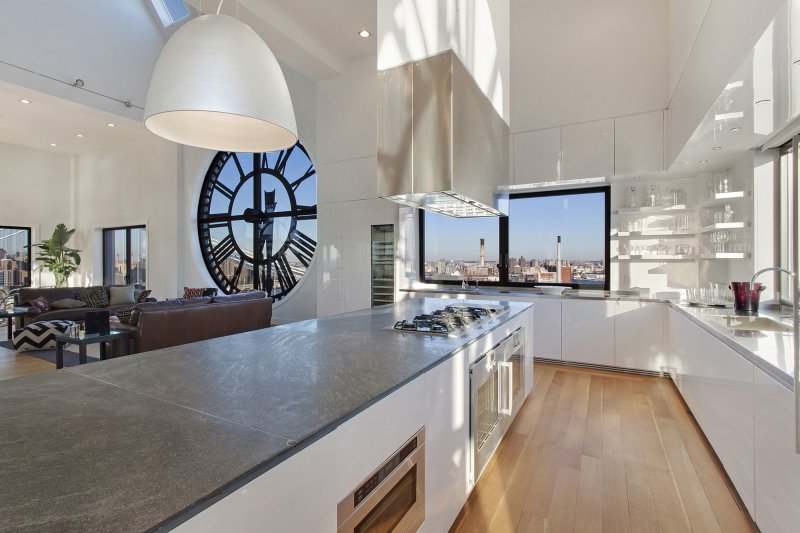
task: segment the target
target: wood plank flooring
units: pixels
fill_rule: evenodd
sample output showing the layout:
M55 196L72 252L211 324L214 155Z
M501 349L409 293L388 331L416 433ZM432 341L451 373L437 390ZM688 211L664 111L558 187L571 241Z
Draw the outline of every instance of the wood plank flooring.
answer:
M716 457L669 379L536 363L534 389L450 531L454 532L633 532L748 532L756 530Z
M55 364L24 353L18 353L12 350L0 347L0 380L6 379L55 370ZM3 332L5 331L5 327L3 327Z

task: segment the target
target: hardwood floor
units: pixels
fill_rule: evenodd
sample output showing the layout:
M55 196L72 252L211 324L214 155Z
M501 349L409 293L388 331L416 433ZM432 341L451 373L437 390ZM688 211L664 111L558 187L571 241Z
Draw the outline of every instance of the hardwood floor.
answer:
M55 364L46 361L25 353L18 353L12 350L0 347L0 380L55 370Z
M657 532L680 531L709 532L748 532L756 530L717 459L669 379L536 363L534 389L450 531L461 532Z

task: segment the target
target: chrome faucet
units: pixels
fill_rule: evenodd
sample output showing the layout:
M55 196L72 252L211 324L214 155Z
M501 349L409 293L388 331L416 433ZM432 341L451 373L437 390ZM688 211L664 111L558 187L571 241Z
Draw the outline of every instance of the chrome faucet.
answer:
M768 267L756 272L751 279L751 287L758 276L764 273L771 271L783 272L793 278L794 285L797 285L798 279L795 273L785 268L779 267ZM793 315L791 315L795 321L798 316L797 299L798 295L793 290L792 297L792 301ZM777 303L779 312L781 307L780 300L779 298ZM782 315L781 318L789 318Z

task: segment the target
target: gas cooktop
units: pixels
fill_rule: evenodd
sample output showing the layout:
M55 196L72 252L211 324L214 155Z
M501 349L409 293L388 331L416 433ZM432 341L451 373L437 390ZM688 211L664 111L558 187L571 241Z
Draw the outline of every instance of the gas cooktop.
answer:
M505 307L483 307L463 305L450 305L431 313L419 315L409 320L402 320L395 323L391 329L398 332L420 333L420 334L457 337L465 334L476 327L505 313L509 309Z

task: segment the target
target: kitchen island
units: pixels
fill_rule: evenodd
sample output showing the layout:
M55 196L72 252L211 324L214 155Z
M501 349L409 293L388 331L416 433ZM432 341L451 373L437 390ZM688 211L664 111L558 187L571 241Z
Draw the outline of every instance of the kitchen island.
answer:
M390 327L397 321L442 307L442 299L420 298L389 306L250 332L0 383L0 530L73 531L132 531L156 529L214 530L216 520L227 521L225 510L233 505L241 522L227 527L285 531L288 523L297 531L336 529L336 503L411 434L431 419L438 421L428 429L429 456L442 441L463 441L468 429L468 393L464 371L472 358L490 348L494 338L531 319L530 303L494 302L509 311L457 338L394 332ZM431 487L430 492L449 502L445 522L458 501L462 506L469 489L466 478L451 489ZM281 489L272 498L248 500L267 481L271 491ZM468 459L450 456L453 475L460 479ZM296 503L290 508L280 502L283 496ZM297 468L310 474L297 478Z

